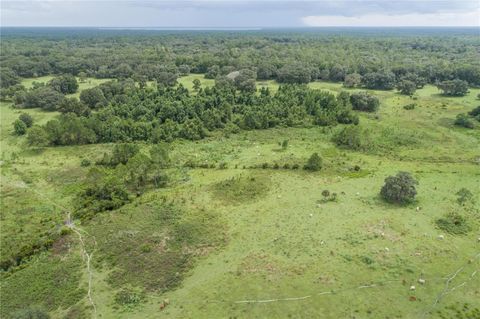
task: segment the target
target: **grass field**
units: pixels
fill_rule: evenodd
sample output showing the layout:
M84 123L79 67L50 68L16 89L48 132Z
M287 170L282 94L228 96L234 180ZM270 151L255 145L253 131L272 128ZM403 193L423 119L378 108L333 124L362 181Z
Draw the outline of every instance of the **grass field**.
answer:
M75 233L58 238L48 250L39 253L12 274L2 273L1 318L16 309L35 304L49 310L53 318L90 318L94 312L87 295L89 277L81 249L92 252L91 295L99 318L480 318L480 277L476 273L480 265L480 206L480 130L455 127L452 122L458 113L467 112L480 104L476 97L480 90L472 88L466 97L453 98L441 97L433 85L417 91L415 100L390 91L370 91L380 98L381 106L377 115L360 114L361 126L369 129L378 142L378 147L368 152L355 152L337 148L330 139L340 127L282 128L242 132L228 137L219 132L199 142L176 141L171 144L172 182L170 187L148 192L119 210L102 214L90 222L76 225L82 230L84 247ZM89 169L79 166L82 159L98 160L113 145L91 145L33 150L25 145L24 138L12 135L12 123L20 112L1 102L1 190L2 254L18 250L27 242L38 243L47 234L60 233L75 192ZM410 171L419 182L417 202L405 207L385 204L379 197L379 191L386 177L400 171ZM434 221L453 211L464 214L472 228L465 235L452 235L438 228ZM318 152L325 161L321 172L311 173L302 170L249 168L266 163L303 165L313 152ZM466 208L457 204L455 193L464 186L476 195L476 204ZM188 160L228 165L223 169L190 169L183 166ZM337 83L314 82L309 84L313 88L338 92L343 88ZM37 123L43 123L57 114L26 109ZM214 84L200 75L190 75L178 81L191 90L193 78L199 78L206 87ZM338 193L338 201L322 202L322 190ZM81 89L98 84L98 80L86 80ZM166 289L156 290L147 288L161 281ZM403 106L413 102L418 105L412 110L404 110ZM276 91L276 82L260 82ZM284 140L290 141L286 150L278 145Z

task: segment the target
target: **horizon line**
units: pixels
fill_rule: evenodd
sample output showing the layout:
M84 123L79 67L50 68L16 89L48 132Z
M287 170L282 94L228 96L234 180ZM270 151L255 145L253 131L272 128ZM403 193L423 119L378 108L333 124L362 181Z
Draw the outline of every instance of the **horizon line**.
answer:
M358 26L343 25L307 26L106 26L94 25L88 26L66 25L53 25L49 26L37 25L0 25L0 28L92 28L115 29L123 28L132 29L158 28L173 29L250 29L274 29L287 28L291 29L318 28L370 28L374 27L379 28L480 28L480 25L456 26L458 25L431 25L427 26L421 25L412 25L392 26L380 25Z

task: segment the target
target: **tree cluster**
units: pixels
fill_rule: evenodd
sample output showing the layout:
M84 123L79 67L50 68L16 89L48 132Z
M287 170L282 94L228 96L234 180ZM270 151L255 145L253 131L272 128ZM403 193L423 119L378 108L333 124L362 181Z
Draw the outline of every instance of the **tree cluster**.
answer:
M156 143L163 141L169 142L177 138L196 140L206 137L209 131L225 128L230 131L257 129L265 129L277 126L295 126L311 124L324 125L334 125L338 123L358 124L358 117L352 110L349 93L343 92L336 96L332 93L310 89L303 85L289 85L281 86L276 94L271 94L267 87L260 89L259 94L249 90L240 92L233 87L218 87L202 89L193 96L182 86L153 89L141 89L134 86L128 81L103 83L99 86L82 92L80 99L63 99L57 108L64 114L40 127L36 126L31 129L27 139L31 145L66 145L98 143L142 141L150 141Z

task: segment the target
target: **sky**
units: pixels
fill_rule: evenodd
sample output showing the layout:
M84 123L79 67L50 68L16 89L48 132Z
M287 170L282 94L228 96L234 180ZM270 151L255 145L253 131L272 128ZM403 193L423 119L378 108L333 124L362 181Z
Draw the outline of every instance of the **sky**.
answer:
M0 0L0 26L73 26L126 27L218 28L227 27L300 27L345 26L480 26L480 0L316 0L251 0L247 1L227 0L135 0Z

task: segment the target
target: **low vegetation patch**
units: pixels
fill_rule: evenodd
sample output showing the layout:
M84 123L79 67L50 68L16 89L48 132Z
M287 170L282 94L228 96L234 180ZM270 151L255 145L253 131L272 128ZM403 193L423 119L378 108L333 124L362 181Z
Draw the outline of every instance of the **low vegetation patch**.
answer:
M254 175L239 175L215 184L213 190L217 198L226 202L237 203L246 202L254 200L265 195L269 191L270 178L264 174L256 174Z
M333 137L332 140L337 146L348 149L359 151L361 150L364 151L371 149L372 145L369 132L359 126L347 126L338 131Z
M97 262L113 269L107 280L113 287L122 289L115 297L116 302L123 305L133 305L142 301L141 291L151 291L164 292L178 287L181 283L189 269L194 265L195 257L202 256L224 243L224 236L223 227L216 215L203 211L187 212L176 204L160 199L145 205L137 206L133 205L123 208L124 212L116 218L111 220L109 216L101 216L109 220L106 226L95 230L99 251L97 255ZM135 216L133 222L131 216Z
M460 235L468 233L471 229L471 227L467 219L467 218L456 212L451 212L441 218L436 220L437 227L446 232L456 235Z
M2 278L0 300L0 317L7 318L13 313L24 310L33 305L38 305L48 311L54 310L58 308L67 308L74 305L84 297L86 293L85 289L80 288L79 284L82 272L83 263L80 257L70 256L66 259L59 256L54 256L42 255L23 269L12 273L7 277Z

